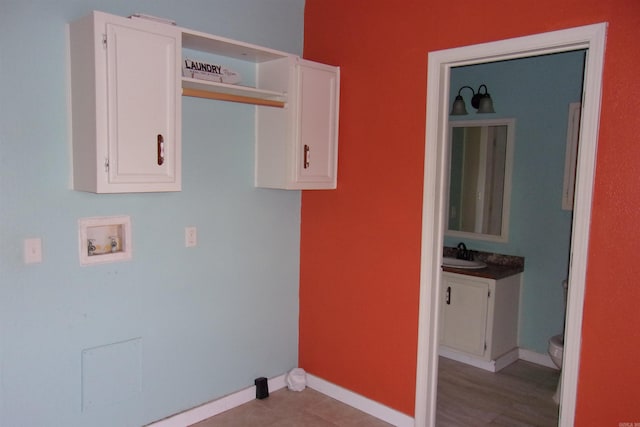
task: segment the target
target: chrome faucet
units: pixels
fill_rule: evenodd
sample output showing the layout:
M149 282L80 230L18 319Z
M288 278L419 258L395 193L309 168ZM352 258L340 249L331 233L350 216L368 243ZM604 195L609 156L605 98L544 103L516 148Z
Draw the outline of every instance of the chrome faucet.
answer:
M467 249L466 245L462 242L460 242L457 246L457 252L456 257L459 259L467 260L472 261L474 257L473 256L473 251Z

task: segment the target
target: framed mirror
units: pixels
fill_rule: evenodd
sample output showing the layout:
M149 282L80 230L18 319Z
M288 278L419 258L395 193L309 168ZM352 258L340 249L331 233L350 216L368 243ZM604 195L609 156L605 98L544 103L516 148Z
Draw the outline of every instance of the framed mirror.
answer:
M449 161L448 226L445 235L498 242L508 242L509 217L515 128L515 119L496 119L494 120L451 121L449 129Z

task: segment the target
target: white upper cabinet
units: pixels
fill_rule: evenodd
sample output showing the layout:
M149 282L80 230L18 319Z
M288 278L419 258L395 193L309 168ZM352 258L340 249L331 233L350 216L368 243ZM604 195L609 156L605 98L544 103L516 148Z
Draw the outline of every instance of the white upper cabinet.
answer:
M298 63L298 86L297 131L296 146L297 152L295 166L295 183L303 188L335 189L337 184L337 164L339 68L302 60Z
M181 96L196 97L255 105L256 122L255 137L255 184L259 187L286 189L336 189L339 91L339 68L309 61L287 53L182 28L150 18L123 18L99 12L94 13L70 24L73 161L73 189L99 193L181 191ZM230 72L236 64L247 74L238 82L221 73L219 81L195 72L186 66L195 62ZM187 72L183 75L183 62Z
M70 25L71 61L74 189L99 193L179 191L181 187L181 100L180 73L181 33L175 26L139 19L129 19L96 12Z
M289 61L289 68L286 74L289 81L289 97L285 108L280 110L271 108L259 107L257 113L256 146L256 186L270 188L297 189L335 189L337 184L338 125L339 103L339 68L297 58ZM278 72L265 73L265 78L277 78Z

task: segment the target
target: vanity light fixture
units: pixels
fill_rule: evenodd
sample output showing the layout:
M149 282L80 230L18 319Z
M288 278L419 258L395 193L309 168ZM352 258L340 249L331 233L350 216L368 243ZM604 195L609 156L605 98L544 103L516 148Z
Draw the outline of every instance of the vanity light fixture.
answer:
M468 115L465 105L465 101L461 95L462 90L466 88L471 90L473 94L471 101L471 104L473 108L477 109L477 113L495 113L493 106L493 102L485 84L479 86L478 91L474 91L470 86L462 86L459 90L452 107L450 115ZM480 92L484 89L484 93Z

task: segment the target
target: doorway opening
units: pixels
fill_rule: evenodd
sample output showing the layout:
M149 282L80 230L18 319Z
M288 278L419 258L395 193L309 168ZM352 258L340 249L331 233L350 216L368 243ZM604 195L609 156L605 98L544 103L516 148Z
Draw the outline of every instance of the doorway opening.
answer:
M449 107L450 69L455 67L585 49L587 53L585 65L580 144L577 161L569 275L569 289L566 319L566 334L562 375L563 387L560 406L559 426L572 426L575 414L584 292L592 197L599 120L606 23L587 26L465 47L429 53L428 68L426 138L425 154L419 327L416 393L415 426L435 426L438 367L438 340L440 288L441 279L440 268L445 222L446 185L448 169L446 147Z

